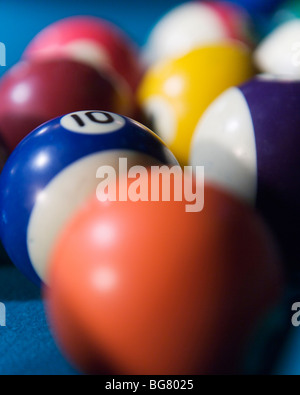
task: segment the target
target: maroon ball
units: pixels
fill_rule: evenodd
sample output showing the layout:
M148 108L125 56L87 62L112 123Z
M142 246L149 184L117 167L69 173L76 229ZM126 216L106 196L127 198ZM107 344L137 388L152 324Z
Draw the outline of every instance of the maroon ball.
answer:
M0 129L1 137L9 151L13 150L24 137L38 126L56 117L72 112L83 110L98 110L109 111L131 116L132 106L125 93L104 75L87 65L71 60L50 60L42 62L28 61L19 63L6 73L0 81Z

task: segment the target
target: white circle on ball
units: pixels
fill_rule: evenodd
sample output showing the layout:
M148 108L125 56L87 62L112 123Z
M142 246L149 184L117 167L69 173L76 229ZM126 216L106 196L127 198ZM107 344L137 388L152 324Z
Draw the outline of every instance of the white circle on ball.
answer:
M115 132L123 128L126 122L124 118L116 114L104 111L89 110L91 111L81 111L72 113L62 117L60 123L62 127L71 132L82 134L91 134L93 135L110 133Z
M141 165L145 167L149 167L153 165L161 165L160 161L153 157L136 151L124 150L110 150L87 156L75 162L64 169L58 174L52 180L37 196L36 202L31 214L27 230L27 249L32 265L38 276L42 279L44 283L47 283L48 262L57 238L67 222L81 205L92 195L96 196L97 188L101 180L96 177L99 168L103 166L110 166L114 168L118 176L119 172L119 158L127 158L127 165L128 169L137 165Z

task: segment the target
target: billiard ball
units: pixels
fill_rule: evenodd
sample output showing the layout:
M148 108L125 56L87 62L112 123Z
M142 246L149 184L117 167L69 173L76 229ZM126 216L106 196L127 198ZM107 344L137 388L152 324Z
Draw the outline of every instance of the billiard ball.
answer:
M8 156L6 151L4 147L0 141L0 175L3 168ZM8 263L9 260L5 251L0 241L0 265L2 265Z
M0 209L1 213L0 226L0 236L6 251L15 265L34 282L38 284L46 278L48 256L58 232L65 221L89 194L96 193L100 178L105 177L98 169L106 170L104 166L112 166L118 173L119 169L119 158L127 159L128 168L134 165L149 165L157 163L178 164L173 155L155 134L137 122L116 114L99 111L84 111L69 114L48 122L38 128L26 137L13 152L0 175Z
M287 0L282 3L274 13L271 18L271 19L270 23L277 27L281 24L290 20L300 17L300 1L298 0Z
M299 147L300 143L300 82L289 79L282 80L272 76L260 76L237 88L231 88L220 96L208 109L200 120L193 138L191 153L190 164L194 166L204 165L205 169L206 180L213 182L234 193L257 207L263 214L275 232L284 250L289 268L299 270L300 249L298 239L298 229L300 221L300 180L298 176L300 169Z
M173 9L162 18L153 29L149 37L145 47L143 56L146 64L152 64L170 57L177 57L185 54L197 47L227 41L232 39L237 40L253 45L254 39L252 31L252 24L249 16L246 11L236 5L225 2L205 2L195 1L183 4Z
M261 43L256 50L254 55L256 64L259 70L263 72L276 74L279 75L290 75L300 80L300 19L294 18L282 24L269 34Z
M138 102L145 113L151 127L168 145L182 165L186 165L188 161L191 139L199 118L213 100L227 88L244 82L252 77L254 72L250 52L245 46L237 43L214 45L195 49L182 57L159 62L149 69L143 80L138 93Z
M136 46L129 37L115 25L105 20L99 18L88 16L75 16L58 21L47 27L38 34L29 45L22 56L26 59L41 59L66 58L84 62L98 69L107 71L117 79L119 84L121 83L134 91L138 85L142 70L139 60L139 54Z
M283 2L283 0L230 0L231 3L234 3L239 5L243 7L253 14L266 13L270 14L279 4Z
M58 239L50 259L49 288L45 289L47 312L51 326L61 348L74 364L87 373L100 374L108 371L112 374L152 375L203 374L222 374L238 372L244 347L257 323L278 301L281 294L281 268L276 248L263 222L249 207L232 196L206 184L204 192L205 206L202 212L186 213L187 200L175 201L121 201L100 202L94 197L83 206L68 223ZM141 183L153 187L146 174L141 177ZM170 182L172 195L174 190L174 182Z
M43 62L21 62L7 72L0 81L0 129L1 137L8 148L11 152L23 138L41 124L61 115L75 111L83 110L87 108L94 110L100 109L130 115L131 110L128 106L127 97L121 89L117 90L107 77L89 66L70 60L52 60Z

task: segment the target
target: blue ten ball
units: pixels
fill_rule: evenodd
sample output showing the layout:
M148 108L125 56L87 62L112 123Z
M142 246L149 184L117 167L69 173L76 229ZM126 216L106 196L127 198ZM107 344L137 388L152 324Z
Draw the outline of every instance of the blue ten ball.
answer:
M0 177L0 236L7 253L16 266L30 279L39 285L41 281L46 282L47 262L58 233L63 227L65 222L90 194L95 193L100 180L95 176L100 166L113 166L118 173L119 167L119 158L127 158L129 167L136 165L150 166L159 164L178 165L173 155L157 136L144 126L128 118L107 112L95 111L82 111L55 119L41 126L31 133L20 143L7 162Z

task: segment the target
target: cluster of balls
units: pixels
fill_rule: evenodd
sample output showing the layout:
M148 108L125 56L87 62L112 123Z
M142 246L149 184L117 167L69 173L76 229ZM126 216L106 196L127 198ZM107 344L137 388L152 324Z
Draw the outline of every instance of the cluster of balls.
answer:
M300 169L300 60L297 51L300 47L300 1L292 0L274 11L279 1L244 1L230 3L197 1L185 3L165 15L154 28L144 49L140 52L124 33L106 21L90 17L75 17L60 21L43 30L27 48L20 62L0 80L0 112L1 160L5 164L0 177L0 238L11 260L31 281L43 286L48 318L59 345L68 358L83 371L89 373L151 374L241 373L246 350L257 326L281 300L285 270L297 275L300 249L297 239L300 220L300 182L297 173ZM102 166L118 169L119 158L126 158L129 166L185 165L205 166L205 206L201 212L186 213L187 199L164 201L103 201L96 198L97 170ZM258 45L259 30L267 30L266 22L275 29ZM152 181L148 173L140 176L145 183ZM155 133L137 121L143 120ZM256 76L257 69L268 74Z

